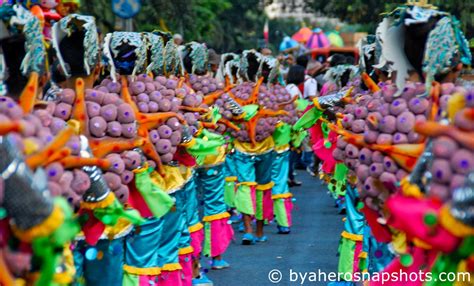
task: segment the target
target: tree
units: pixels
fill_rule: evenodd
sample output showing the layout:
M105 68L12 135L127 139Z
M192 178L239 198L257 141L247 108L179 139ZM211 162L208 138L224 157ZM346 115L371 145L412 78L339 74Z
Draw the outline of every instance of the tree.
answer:
M401 3L401 1L391 0L379 1L381 0L329 0L325 1L315 0L304 0L307 6L314 11L319 11L329 16L337 17L344 21L354 24L368 24L369 32L374 32L376 25L380 22L381 18L380 14L384 12L390 11L395 7ZM461 22L463 31L469 39L474 36L474 1L448 0L431 0L430 3L436 6L441 10L449 12L456 16Z

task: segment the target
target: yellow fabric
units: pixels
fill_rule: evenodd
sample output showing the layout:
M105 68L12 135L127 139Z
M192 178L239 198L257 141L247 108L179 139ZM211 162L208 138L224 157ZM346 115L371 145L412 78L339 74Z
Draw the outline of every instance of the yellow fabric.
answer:
M205 157L203 162L202 165L203 166L217 165L223 163L225 160L226 153L225 150L225 146L223 145L217 148L217 154L212 154L208 155Z
M162 271L172 271L181 270L182 268L180 264L178 263L169 263L171 264L166 264L162 267Z
M394 232L392 235L392 245L396 253L405 253L407 247L406 234L402 232Z
M101 237L105 237L109 239L115 239L116 237L120 237L130 230L132 224L127 220L123 218L119 218L117 222L114 226L106 226L103 233ZM76 235L76 239L83 239L85 236L83 232L81 231Z
M446 206L443 206L440 212L439 218L440 220L440 224L452 234L455 236L460 237L465 237L474 235L474 228L470 227L455 219L451 214L449 208L451 207L448 205L444 205Z
M199 124L199 129L195 132L194 136L197 137L202 134L203 128L202 123Z
M190 246L183 248L179 249L178 254L180 255L184 255L192 253L194 250L192 246Z
M187 168L183 170L179 167L164 165L163 167L165 176L161 176L158 172L154 171L149 175L153 183L157 184L156 185L167 193L175 191L183 187L186 183L192 172L190 168Z
M467 264L466 260L463 260L459 263L457 272L460 273L469 273L469 276L463 276L459 277L460 279L465 281L455 281L453 285L456 286L472 286L472 284L473 283L469 282L474 280L474 273L468 271L470 270L467 268Z
M59 274L55 274L53 279L56 283L64 285L68 285L73 282L73 276L72 276L68 273L57 273Z
M274 147L274 142L272 137L270 136L261 142L257 142L257 144L253 145L252 143L246 142L241 142L237 140L234 141L234 148L243 153L252 154L256 154L256 155L265 153L271 151Z
M192 226L188 227L188 231L191 233L201 230L204 227L202 223L201 224L200 222Z
M417 238L414 238L413 241L414 245L420 248L425 249L432 249L432 247L427 243Z
M186 148L189 148L195 145L196 143L196 142L195 138L192 138L189 142L185 143L181 143L180 145Z
M145 163L145 166L142 167L131 171L134 173L137 174L142 173L148 170L148 163Z
M259 185L255 182L241 182L237 184L237 187L241 185L254 186L255 186Z
M246 112L241 113L240 115L232 117L234 118L232 119L239 120L243 118L247 115Z
M361 258L365 259L365 257L366 259L368 255L367 252L364 251L360 253L358 257Z
M353 241L362 241L363 239L363 235L352 234L345 231L344 230L341 234L342 237Z
M323 110L320 105L319 102L318 98L317 97L313 99L313 103L315 107L319 110Z
M12 225L12 229L14 234L21 240L26 242L30 242L34 239L38 237L46 237L52 233L63 223L64 219L64 214L59 206L55 205L49 217L45 219L42 223L26 230L22 230L18 229L15 225Z
M455 116L466 104L465 98L463 94L459 93L455 93L450 97L448 101L447 108L448 117L451 122L453 122Z
M404 177L401 182L402 192L405 196L419 198L423 197L423 195L418 186L412 184L408 181L408 177Z
M276 146L274 147L274 151L278 153L281 153L290 149L290 145L289 144L285 144L281 146Z
M55 273L53 277L53 282L60 285L68 285L72 283L74 278L67 273ZM25 281L20 279L15 281L15 286L26 285L34 285L34 281L35 283L39 278L41 273L37 272L33 272L28 274L28 279L27 277L28 282Z
M233 182L237 181L237 177L235 176L231 176L233 177L226 177L225 180L227 182Z
M259 184L257 185L256 190L265 191L270 189L274 186L274 182L269 182L269 183L261 185Z
M27 138L24 140L23 141L24 149L23 151L25 155L30 155L36 152L40 149L40 145L39 147L38 143L31 139Z
M63 254L64 260L64 264L66 269L66 273L71 277L71 280L76 274L76 270L74 264L74 259L73 254L70 247L70 243L67 243L64 247Z
M292 193L285 193L287 194L282 194L272 195L272 198L273 200L278 199L284 199L293 197Z
M193 168L189 167L181 166L179 168L180 174L181 172L182 177L186 182L192 177L193 173Z
M226 218L230 217L230 214L228 212L224 212L222 213L208 216L204 216L203 219L204 222L208 222L224 218Z
M110 206L115 200L115 196L113 192L109 192L109 193L106 198L101 201L97 202L81 202L80 204L81 208L85 209L94 210L92 209L104 208Z
M113 226L106 226L104 233L109 239L114 239L115 237L119 237L124 233L129 230L132 224L127 220L123 218L120 218L117 222L117 224Z
M145 268L140 268L132 266L127 265L123 265L123 270L127 273L135 275L153 275L153 276L161 274L161 268L157 267Z

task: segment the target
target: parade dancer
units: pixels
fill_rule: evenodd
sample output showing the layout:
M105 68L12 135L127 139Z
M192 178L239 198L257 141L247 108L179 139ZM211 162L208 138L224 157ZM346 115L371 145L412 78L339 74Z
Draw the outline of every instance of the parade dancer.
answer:
M228 268L230 265L222 259L222 255L229 245L233 237L233 230L231 226L228 222L230 215L227 211L227 207L224 200L225 181L224 178L224 163L226 156L226 148L224 145L218 148L218 153L206 156L199 164L195 176L197 187L202 190L203 196L203 217L205 238L203 249L203 254L212 258L212 269L221 269ZM194 87L197 94L203 96L205 101L207 96L212 97L214 93L219 93L218 89L224 89L223 82L216 84L214 79L207 75L208 69L208 51L206 45L195 42L191 42L186 45L182 53L183 66L189 77L190 84ZM198 136L210 137L221 137L220 135L209 133L202 134L205 130L202 126L197 132Z

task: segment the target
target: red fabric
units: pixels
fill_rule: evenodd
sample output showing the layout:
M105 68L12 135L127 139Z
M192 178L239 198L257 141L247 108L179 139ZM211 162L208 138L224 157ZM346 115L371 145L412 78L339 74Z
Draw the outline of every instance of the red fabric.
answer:
M291 197L289 198L284 199L284 204L286 212L288 224L288 227L291 227L292 225L292 212L294 205L293 207L293 202Z
M187 167L194 167L196 164L196 160L193 156L186 152L186 150L182 147L178 147L177 153L176 151L173 158L173 160L179 161L178 162L179 164L184 166Z
M336 147L337 135L334 131L330 131L327 138L330 143L331 141L331 147L327 148L324 146L325 140L323 132L321 128L322 121L318 120L315 125L312 126L309 130L310 137L310 141L312 144L312 149L316 156L321 159L323 163L322 165L322 169L325 173L330 174L334 171L336 161L332 155L333 151Z
M231 224L228 224L228 218L224 218L216 220L210 222L206 222L206 224L210 224L211 242L211 257L215 257L224 254L234 237L234 232Z
M84 234L86 243L90 245L96 245L98 241L103 233L105 229L105 224L104 224L94 216L93 211L89 210L82 210L78 213L81 215L87 215L88 219L84 225L83 224L82 230Z
M272 192L271 189L269 189L264 191L263 192L263 199L262 203L263 209L263 219L266 220L271 221L274 219L273 206L273 201L271 197L272 196Z
M138 283L140 283L136 286L145 286L156 285L155 280L156 282L159 278L159 276L155 275L139 275L139 279Z
M387 199L386 206L390 213L388 224L406 233L409 238L417 238L433 247L433 249L439 250L446 253L449 253L457 249L462 240L454 236L439 224L433 226L429 226L424 223L424 219L427 214L438 215L441 207L441 203L428 199L419 199L411 197L405 197L401 195L393 195Z
M360 259L359 257L360 255L363 250L363 245L361 241L357 241L355 246L354 255L353 271L353 273L360 272L361 272L361 269L359 267L360 263Z
M384 275L391 275L389 277L396 277L399 279L386 279L378 281L371 281L369 285L372 286L397 286L401 285L408 286L421 286L424 284L422 280L426 280L424 276L420 275L420 271L425 273L430 271L432 265L437 256L437 251L428 251L414 247L408 250L413 259L413 263L407 267L403 266L400 261L400 257L398 257L391 262L382 272L387 272L385 273L381 273L380 278Z
M8 217L4 219L0 220L0 247L2 247L6 245L8 240L10 236L10 229Z
M132 208L136 209L140 214L144 218L148 217L152 217L153 215L147 204L143 198L140 193L136 188L135 182L135 178L128 184L129 190L129 195L128 202Z
M200 230L193 232L190 233L191 238L191 242L190 244L193 249L192 257L197 258L199 258L200 254L202 251L202 246L204 239L204 230L202 227Z
M193 261L191 255L192 254L187 254L183 255L179 255L179 262L182 268L182 285L185 286L190 286L192 285L193 271Z
M304 82L303 82L298 85L297 86L303 96L304 94Z
M375 239L379 242L387 243L391 242L392 238L391 233L389 230L387 226L382 225L376 221L379 217L379 216L377 212L365 206L361 209L361 211L365 217L373 235Z
M181 277L182 273L182 270L177 270L173 271L162 271L162 272L159 277L160 279L158 285L163 286L183 286L183 282Z

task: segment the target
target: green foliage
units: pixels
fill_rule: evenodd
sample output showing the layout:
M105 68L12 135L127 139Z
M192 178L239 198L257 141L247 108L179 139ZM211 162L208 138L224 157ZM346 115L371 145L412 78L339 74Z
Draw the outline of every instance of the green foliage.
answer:
M263 37L263 27L266 19L264 14L261 0L153 0L142 0L142 8L140 12L134 19L134 26L137 31L151 31L155 29L168 30L174 33L179 33L183 35L186 41L193 40L205 42L211 47L221 52L226 51L233 51L258 47ZM360 31L374 32L377 24L381 19L381 13L391 10L404 1L394 0L305 0L306 10L320 13L326 16L338 17L349 24L342 27L341 31L355 32ZM462 27L468 38L474 37L474 1L446 0L429 0L432 4L437 5L442 10L450 12L460 19ZM115 18L111 10L111 0L82 0L82 13L94 15L97 19L102 32L108 32L116 29L115 24ZM277 19L269 21L270 31L270 46L275 52L280 42L285 35L292 35L302 24L292 19ZM334 27L322 27L330 30Z
M262 38L262 33L265 17L259 0L232 1L228 0L143 0L141 10L134 20L134 26L136 31L151 31L155 29L168 30L174 33L179 33L183 35L186 41L193 40L205 42L211 47L221 51L251 48L257 47L258 38ZM97 19L100 27L103 32L115 31L114 16L111 10L110 0L83 0L82 13L94 15Z
M398 5L405 3L405 1L389 0L382 1L378 0L329 0L325 1L315 0L304 0L307 6L314 11L319 11L326 15L335 17L352 24L366 24L369 32L374 32L377 24L381 19L380 14L391 10ZM474 37L474 1L446 0L431 0L429 3L439 7L440 10L449 12L456 16L461 21L462 29L468 38Z

